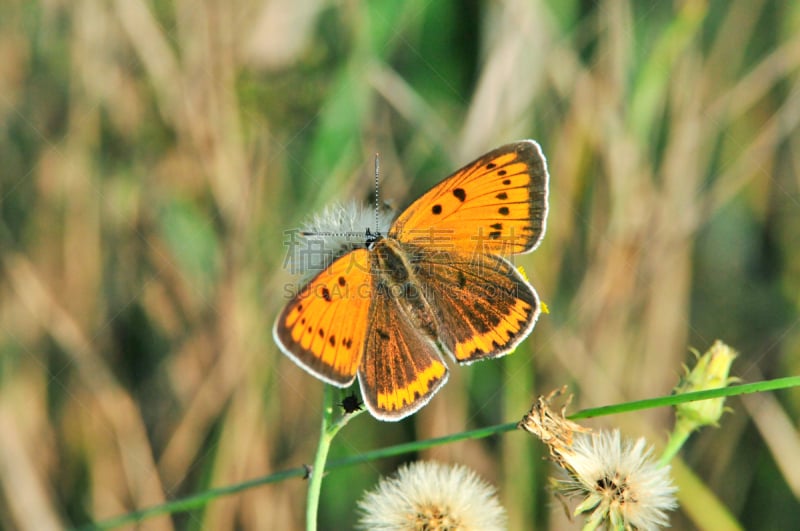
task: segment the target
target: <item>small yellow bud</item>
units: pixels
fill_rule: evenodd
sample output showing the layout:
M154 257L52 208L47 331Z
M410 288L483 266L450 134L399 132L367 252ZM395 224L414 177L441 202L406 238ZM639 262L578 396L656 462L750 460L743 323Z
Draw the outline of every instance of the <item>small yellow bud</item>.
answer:
M687 375L674 391L677 394L727 387L735 378L729 378L730 367L737 353L718 339L707 352L698 358L696 365L690 372L687 368ZM677 423L684 424L683 428L689 431L708 425L716 426L724 410L724 397L691 402L676 405Z

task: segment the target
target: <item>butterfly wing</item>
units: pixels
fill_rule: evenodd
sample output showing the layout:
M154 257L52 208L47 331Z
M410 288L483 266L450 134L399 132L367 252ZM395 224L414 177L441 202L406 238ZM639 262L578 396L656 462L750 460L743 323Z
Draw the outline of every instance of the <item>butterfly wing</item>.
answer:
M281 350L306 370L328 383L342 387L350 385L355 378L363 353L372 294L372 281L369 252L365 249L357 249L342 256L310 281L286 306L277 319L273 331L274 337Z
M544 235L547 210L548 176L545 159L537 143L531 140L525 140L497 148L462 168L432 188L413 203L399 216L390 229L390 236L402 242L449 248L507 255L528 252L536 247Z
M397 421L415 412L425 405L447 380L448 372L434 340L423 333L422 327L415 325L414 319L386 289L374 289L374 310L371 315L364 355L359 368L359 379L363 400L374 417L387 421Z
M497 255L440 252L426 252L416 272L417 282L436 316L439 341L462 364L482 359L498 357L509 352L530 333L540 313L540 303L535 290L507 260Z

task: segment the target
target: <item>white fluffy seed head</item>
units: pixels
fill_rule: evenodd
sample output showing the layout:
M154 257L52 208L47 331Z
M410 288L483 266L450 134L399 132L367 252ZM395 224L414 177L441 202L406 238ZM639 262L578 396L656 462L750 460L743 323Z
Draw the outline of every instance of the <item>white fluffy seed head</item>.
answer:
M325 269L336 259L354 249L367 247L369 236L379 234L386 235L393 219L393 212L383 209L378 209L377 218L375 208L362 205L354 201L339 203L330 205L303 223L300 230L287 231L287 254L284 265L290 272L303 274L305 281Z
M392 221L393 213L379 209L377 220L375 208L365 206L354 201L344 203L335 203L324 208L322 212L316 214L309 220L303 224L302 231L307 237L320 238L324 239L327 247L333 249L339 248L349 250L363 245L367 229L373 235L377 233L386 234Z
M415 462L400 468L395 475L382 479L374 489L366 493L358 503L361 514L359 529L381 531L409 531L423 529L432 530L489 531L506 529L506 512L497 500L495 488L483 480L473 471L462 465L448 465L435 462Z
M577 433L570 451L561 453L566 474L564 478L556 482L556 489L568 497L583 499L575 514L590 514L591 520L622 524L626 529L655 530L668 525L667 511L676 508L675 488L671 481L669 466L660 466L651 457L652 451L643 438L636 440L622 440L619 430L588 433Z

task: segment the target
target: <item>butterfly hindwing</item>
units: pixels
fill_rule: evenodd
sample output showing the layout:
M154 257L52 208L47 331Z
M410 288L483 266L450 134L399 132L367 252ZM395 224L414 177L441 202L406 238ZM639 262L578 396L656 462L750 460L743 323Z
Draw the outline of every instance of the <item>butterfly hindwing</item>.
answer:
M465 166L431 189L409 206L392 225L389 235L405 243L452 244L459 250L476 249L480 252L507 255L528 252L537 246L544 234L547 209L548 176L545 158L536 142L528 140L505 145L494 150Z
M364 356L359 367L359 380L363 398L372 415L379 419L394 421L402 419L423 407L446 381L448 376L447 368L433 339L425 335L413 322L387 290L377 288L373 290L374 308L370 316Z
M496 255L453 253L439 251L427 253L416 273L420 288L437 317L438 338L443 347L450 351L458 362L470 362L481 359L498 357L511 351L532 329L540 312L540 303L535 290L506 259Z
M327 382L342 387L352 384L362 357L371 302L372 282L369 252L365 249L356 249L339 258L310 281L286 306L276 321L273 334L280 348L305 369Z

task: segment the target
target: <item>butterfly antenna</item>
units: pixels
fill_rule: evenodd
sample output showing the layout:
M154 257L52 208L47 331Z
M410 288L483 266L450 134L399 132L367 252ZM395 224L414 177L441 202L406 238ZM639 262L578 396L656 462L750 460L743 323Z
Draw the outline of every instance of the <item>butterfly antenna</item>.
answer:
M380 170L379 153L375 153L375 158L375 203L374 207L375 211L375 229L376 233L380 233L379 220L379 174Z

